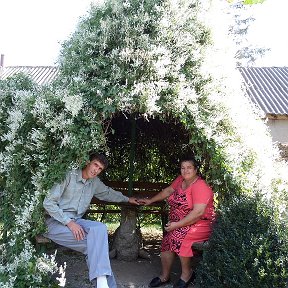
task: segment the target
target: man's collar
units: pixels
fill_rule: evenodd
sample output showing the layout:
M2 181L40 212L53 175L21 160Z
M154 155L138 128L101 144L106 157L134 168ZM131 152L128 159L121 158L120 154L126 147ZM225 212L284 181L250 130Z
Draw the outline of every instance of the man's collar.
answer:
M82 169L78 168L80 169L77 169L77 182L81 182L85 184L85 183L89 183L94 179L84 179L82 176Z
M85 183L86 181L87 180L83 179L82 174L82 169L78 168L80 169L77 169L77 182L80 182Z

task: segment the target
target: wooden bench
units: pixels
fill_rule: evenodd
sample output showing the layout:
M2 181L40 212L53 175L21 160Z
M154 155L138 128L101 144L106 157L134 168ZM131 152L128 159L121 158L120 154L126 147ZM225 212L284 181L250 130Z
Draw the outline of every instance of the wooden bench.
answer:
M93 197L91 201L91 207L87 210L86 214L95 213L102 213L101 222L108 213L121 213L121 207L129 207L132 209L137 209L138 214L139 213L155 214L161 216L161 222L163 231L164 231L164 227L167 221L167 206L165 201L155 202L148 206L138 206L132 205L128 203L115 203L103 201L100 200L95 197ZM128 182L112 181L103 181L106 185L128 197L144 198L148 197L150 198L152 197L168 186L168 184L164 183L138 182L133 182L132 195L128 195ZM117 207L114 209L110 209L110 205L114 205Z
M52 241L44 236L42 235L36 235L35 237L36 243L40 244L44 244L51 243Z
M162 231L167 221L167 210L165 201L156 202L151 205L147 206L138 206L132 205L128 203L115 203L103 201L100 200L95 197L93 197L91 201L91 207L87 211L85 215L92 213L102 213L101 222L108 213L121 213L121 206L133 208L137 209L138 213L157 214L161 216ZM152 197L169 185L165 183L138 182L133 182L133 197L142 198L148 197ZM128 192L128 182L112 181L103 181L105 184L115 190L120 192L129 197ZM52 241L41 235L37 235L35 241L39 244L46 244ZM108 208L114 205L119 208L114 209Z
M93 197L90 204L94 206L87 210L86 214L93 213L102 213L102 217L101 222L107 213L121 213L121 206L132 207L137 209L138 213L157 214L161 216L162 231L164 232L164 228L168 218L168 213L167 206L165 201L156 202L148 206L138 206L132 205L128 203L115 203L103 201L100 200L95 197ZM133 182L133 197L140 198L152 197L168 186L168 184L164 183L138 182ZM115 190L116 190L129 197L128 192L128 182L114 181L103 181L105 184ZM203 242L199 242L193 243L192 247L194 250L201 251L208 247L208 240ZM36 243L49 243L52 241L41 235L36 236ZM118 207L118 209L112 209L106 208L111 205L114 205Z
M207 239L206 241L198 242L194 242L192 245L192 249L198 251L202 252L209 247L209 243Z
M192 248L194 251L202 253L204 250L208 248L209 244L209 242L207 241L203 241L201 242L195 242L192 244ZM48 244L53 242L51 240L47 238L42 235L38 235L35 237L36 243L37 244Z

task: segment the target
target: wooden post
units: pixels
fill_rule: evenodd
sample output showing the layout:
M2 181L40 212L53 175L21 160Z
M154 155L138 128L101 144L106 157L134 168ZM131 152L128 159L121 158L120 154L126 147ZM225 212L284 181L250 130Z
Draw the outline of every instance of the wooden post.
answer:
M131 121L131 143L129 161L129 170L128 189L128 195L131 196L132 196L133 183L134 167L135 154L136 146L136 120L134 116L132 116Z

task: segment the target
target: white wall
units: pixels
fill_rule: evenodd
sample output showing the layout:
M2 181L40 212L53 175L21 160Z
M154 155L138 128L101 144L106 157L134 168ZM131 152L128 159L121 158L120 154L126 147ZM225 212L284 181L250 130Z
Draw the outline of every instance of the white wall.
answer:
M272 136L273 141L283 143L288 143L288 119L268 119L268 120L266 123L270 129L270 132Z

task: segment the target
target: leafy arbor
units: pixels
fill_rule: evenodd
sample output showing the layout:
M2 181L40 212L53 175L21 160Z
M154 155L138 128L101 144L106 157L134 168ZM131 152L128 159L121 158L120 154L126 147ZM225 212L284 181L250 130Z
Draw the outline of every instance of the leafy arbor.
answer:
M40 220L43 216L41 204L44 195L54 182L60 180L68 167L84 165L90 150L106 150L111 155L112 164L107 176L122 180L129 178L129 166L133 163L135 179L171 181L177 172L175 162L184 151L191 151L203 163L202 172L217 195L218 220L211 241L210 251L206 254L197 279L204 287L251 287L252 281L255 288L265 284L284 288L287 275L287 237L281 228L287 226L287 183L284 177L285 167L275 161L271 141L263 124L255 121L255 115L239 89L231 89L232 70L227 81L219 77L220 71L214 73L207 52L211 51L209 30L199 21L201 8L198 1L162 1L158 0L126 1L111 0L98 7L92 7L87 17L82 20L72 37L65 42L59 59L60 73L58 80L50 87L37 87L21 76L6 82L1 82L1 195L4 205L0 212L3 223L1 245L3 252L1 262L1 286L6 287L27 287L28 283L33 287L49 287L44 276L55 271L55 263L46 256L37 256L31 240L43 227ZM135 157L130 158L134 127L136 135ZM236 261L239 254L248 261ZM263 214L263 227L257 221ZM274 254L268 253L269 249L273 249ZM270 170L277 169L277 174Z

